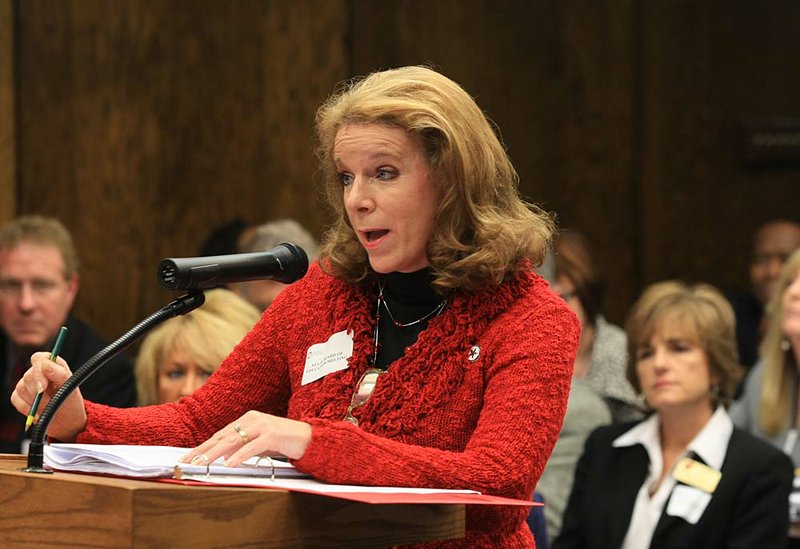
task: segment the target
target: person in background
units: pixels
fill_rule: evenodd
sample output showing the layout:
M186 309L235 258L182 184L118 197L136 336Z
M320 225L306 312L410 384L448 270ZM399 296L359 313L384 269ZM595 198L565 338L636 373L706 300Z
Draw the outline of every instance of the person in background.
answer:
M50 350L61 327L67 325L68 331L60 356L79 367L107 345L91 328L70 313L79 289L78 257L70 234L57 219L32 215L18 218L0 228L0 380L4 397L0 406L0 453L24 453L28 443L24 433L24 422L9 401L11 393L30 363L30 358L34 351ZM120 407L134 406L136 402L135 384L132 363L123 355L118 355L81 386L86 397L99 403Z
M788 521L788 498L792 482L792 463L780 450L734 426L726 411L741 372L737 359L734 315L729 303L717 290L705 284L690 286L671 280L649 286L633 307L627 323L629 354L628 376L654 413L636 424L622 424L599 428L590 435L576 470L573 488L555 548L651 548L684 547L711 549L734 548L782 548L786 541Z
M551 216L519 197L518 178L498 134L469 94L448 78L426 67L406 67L374 73L343 85L318 111L319 156L329 203L337 214L318 259L303 278L281 292L253 329L200 390L176 403L125 410L96 406L77 392L66 399L47 432L62 441L195 446L182 460L202 464L224 457L230 467L267 452L288 456L297 469L327 483L473 489L483 493L523 499L529 498L553 447L564 416L579 333L576 316L533 270L546 254L554 228ZM423 543L420 547L533 548L536 544L526 523L527 507L467 505L464 539ZM46 353L39 353L11 398L19 411L30 405L38 383L47 385L47 398L68 373L67 363L49 361Z
M316 258L318 251L318 244L312 235L295 220L283 219L266 223L257 227L251 236L240 246L240 252L248 253L268 251L283 243L289 243L296 244L306 252L310 263ZM228 285L230 289L261 310L266 310L275 298L287 285L278 281L269 279L260 279Z
M587 238L577 231L570 230L560 233L555 242L553 255L555 281L552 285L554 291L559 294L579 318L582 327L580 345L574 367L574 377L585 381L606 402L614 422L628 421L642 418L641 402L625 375L627 357L625 333L622 329L606 321L602 312L605 290L605 285L593 256Z
M640 417L639 400L625 377L627 351L625 333L619 328L606 322L601 313L604 291L604 285L591 255L587 239L581 234L572 230L563 232L556 238L554 250L538 271L551 281L551 286L567 303L581 321L582 331L566 415L557 442L535 490L545 499L544 513L548 535L553 540L559 534L563 515L572 486L575 468L587 437L594 429L612 422L611 405L617 414L617 422ZM532 522L537 508L532 508L528 521Z
M800 223L787 220L773 220L764 224L758 229L753 238L749 274L752 290L748 293L730 294L729 299L736 315L738 348L741 363L749 368L755 364L759 356L758 347L766 327L764 310L775 292L780 271L787 258L800 247Z
M563 516L572 487L575 469L587 437L595 428L612 423L611 414L604 400L583 379L573 378L565 418L555 446L535 490L544 498L545 505L543 511L546 524L546 532L550 539L555 539L560 532ZM532 508L531 513L535 512L537 508ZM537 546L541 545L537 537Z
M144 406L177 401L199 389L225 358L252 328L260 317L260 311L229 290L215 289L206 292L203 306L185 315L170 319L148 334L142 345L135 364L139 405Z
M800 445L798 441L798 400L800 380L800 298L800 250L793 253L785 263L779 277L767 310L767 328L761 346L761 358L751 371L745 382L742 396L732 407L731 414L736 425L766 440L790 456L796 467L800 468ZM792 547L800 547L800 504L792 507Z
M255 227L250 225L238 217L214 228L201 245L198 251L198 256L210 256L234 254L239 252L239 249L243 242L249 239L255 231Z
M544 512L545 501L542 495L534 491L533 502L544 504L541 506L536 506L532 507L527 519L527 523L533 535L535 541L536 549L550 549L549 534L547 530L547 523Z

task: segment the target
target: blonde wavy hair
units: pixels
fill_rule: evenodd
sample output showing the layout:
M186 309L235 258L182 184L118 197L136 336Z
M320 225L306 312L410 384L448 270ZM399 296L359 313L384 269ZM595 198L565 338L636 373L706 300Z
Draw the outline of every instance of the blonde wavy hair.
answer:
M707 284L688 285L678 281L665 281L649 286L633 306L626 325L628 337L628 357L627 378L637 391L642 392L636 369L638 349L649 341L656 332L666 325L679 327L685 337L697 342L707 356L710 372L718 377L719 392L713 405L720 403L729 406L742 373L742 369L739 363L735 334L735 315L727 299L715 288Z
M151 332L143 342L135 364L138 399L139 406L158 404L158 388L159 366L173 350L187 353L196 364L209 373L213 373L224 359L250 330L260 318L260 311L255 307L229 290L223 289L215 289L206 292L206 299L203 306L185 315L168 320Z
M367 255L351 226L344 209L343 190L333 155L336 134L342 127L351 124L380 124L404 130L422 143L433 183L440 197L433 234L427 248L427 255L434 274L434 288L441 293L498 284L509 275L525 268L522 259L529 258L535 267L540 264L549 248L554 230L553 217L536 206L523 201L518 192L519 178L493 126L469 94L453 81L427 67L413 66L378 72L343 84L318 111L316 121L319 144L317 153L321 166L327 198L338 219L326 235L320 254L320 265L328 272L349 282L358 282L372 275Z
M763 377L758 408L758 419L761 429L769 435L776 435L785 427L787 419L791 415L793 388L797 386L798 367L794 353L783 348L783 319L784 315L783 294L800 273L800 250L796 250L786 261L781 271L775 292L767 306L766 312L768 320L767 329L760 347L760 355L763 362Z

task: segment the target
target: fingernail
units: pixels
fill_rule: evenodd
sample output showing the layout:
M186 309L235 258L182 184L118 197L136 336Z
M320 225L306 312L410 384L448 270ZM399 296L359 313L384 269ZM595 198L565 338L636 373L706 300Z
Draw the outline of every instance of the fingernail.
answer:
M193 457L190 463L193 465L201 465L206 463L207 462L207 458L203 455L202 454Z
M36 387L38 393L43 393L44 391L44 387L42 383L40 382L38 382Z

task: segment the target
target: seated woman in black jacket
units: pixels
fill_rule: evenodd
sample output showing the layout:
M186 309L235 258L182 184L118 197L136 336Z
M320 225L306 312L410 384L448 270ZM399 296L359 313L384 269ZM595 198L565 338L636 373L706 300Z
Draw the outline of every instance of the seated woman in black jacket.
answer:
M734 316L729 304L718 291L707 285L688 286L678 282L663 282L649 287L633 307L627 326L629 347L628 376L654 413L641 422L599 428L590 435L576 470L575 481L555 548L643 548L680 547L709 549L727 547L784 548L788 526L788 498L793 476L792 462L777 449L734 427L726 410L737 381L739 369L734 332Z

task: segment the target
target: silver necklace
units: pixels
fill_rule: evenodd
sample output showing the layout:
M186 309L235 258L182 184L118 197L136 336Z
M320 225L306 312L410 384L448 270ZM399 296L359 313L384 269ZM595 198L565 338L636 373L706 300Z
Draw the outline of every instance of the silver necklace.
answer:
M374 333L374 350L372 362L373 367L377 364L377 359L379 344L379 331L381 316L381 307L385 308L393 325L399 328L406 328L423 322L439 315L442 313L447 304L447 300L442 300L435 308L418 319L405 323L399 322L394 316L384 298L384 290L385 282L379 282L379 289L376 310L376 321Z
M380 306L382 305L385 309L394 325L399 328L404 328L412 326L439 315L444 309L447 303L447 300L442 300L435 308L418 319L405 323L398 321L391 311L384 297L384 283L379 284L378 305L378 316L380 313Z

